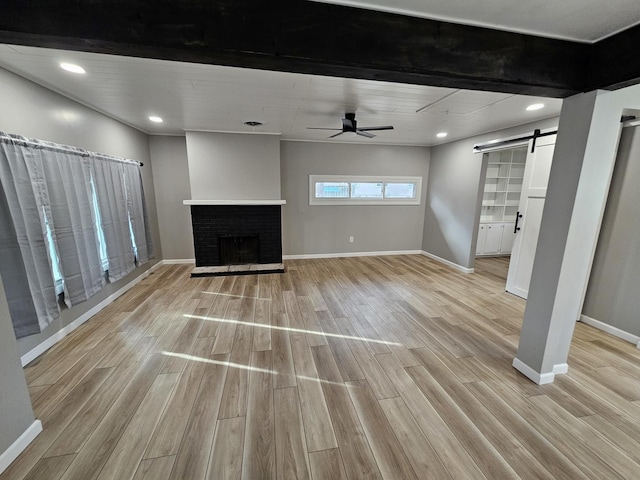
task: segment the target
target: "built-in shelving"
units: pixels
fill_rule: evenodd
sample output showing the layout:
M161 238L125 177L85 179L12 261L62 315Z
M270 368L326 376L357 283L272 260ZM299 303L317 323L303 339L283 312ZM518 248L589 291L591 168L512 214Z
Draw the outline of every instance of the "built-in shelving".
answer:
M476 253L478 255L510 255L515 236L513 223L518 212L527 152L527 146L510 149L483 153L483 161L487 161L487 168L483 195Z
M528 147L524 146L519 148L485 153L484 157L487 162L487 167L480 222L485 223L496 223L514 221L517 214Z

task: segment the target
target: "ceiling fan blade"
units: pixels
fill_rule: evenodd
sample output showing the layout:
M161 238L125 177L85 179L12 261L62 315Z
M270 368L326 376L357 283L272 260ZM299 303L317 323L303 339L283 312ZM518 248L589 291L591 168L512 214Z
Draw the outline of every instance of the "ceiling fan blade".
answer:
M364 132L359 129L354 132L358 135L363 136L369 138L374 138L376 135L366 132Z
M371 127L359 127L358 130L363 131L367 131L386 130L392 130L395 128L392 126L373 126Z
M308 129L325 130L337 131L341 131L341 129L337 128L333 128L315 127L305 127Z
M340 132L329 137L326 137L329 139L334 138L338 136L343 134L345 132L341 131Z

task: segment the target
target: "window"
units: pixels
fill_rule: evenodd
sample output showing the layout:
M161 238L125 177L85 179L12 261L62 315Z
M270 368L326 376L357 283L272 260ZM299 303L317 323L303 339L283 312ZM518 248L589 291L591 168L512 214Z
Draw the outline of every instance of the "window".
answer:
M416 194L416 183L403 183L389 182L385 184L385 198L410 199L415 198Z
M92 201L92 206L95 218L99 246L99 250L103 271L107 271L109 268L109 263L106 248L106 244L100 211L98 207L98 202L93 175L91 175L90 182Z
M383 182L351 182L351 198L368 198L383 199Z
M56 294L59 295L63 293L64 289L64 281L61 269L59 256L54 243L53 236L48 217L44 206L42 206L43 217L45 225L46 233L45 238L47 246L47 250L50 258L55 289Z
M420 205L422 177L402 177L384 176L380 177L366 176L311 175L309 175L309 205Z
M315 194L317 198L349 198L349 182L317 182L315 186Z

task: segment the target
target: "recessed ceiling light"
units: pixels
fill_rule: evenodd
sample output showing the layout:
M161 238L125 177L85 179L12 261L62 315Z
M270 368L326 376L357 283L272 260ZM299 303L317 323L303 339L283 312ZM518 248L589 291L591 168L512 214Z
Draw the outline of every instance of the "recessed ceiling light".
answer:
M85 74L86 72L84 68L80 66L75 64L62 62L60 65L61 68L69 72L79 74Z
M163 119L162 118L158 116L153 116L153 115L148 117L150 121L157 123L162 123L163 121Z
M443 138L447 137L448 133L446 132L440 132L439 134L438 132L436 136L439 138Z
M528 106L526 109L528 111L534 111L542 109L545 105L541 103L536 103L538 104L533 104Z

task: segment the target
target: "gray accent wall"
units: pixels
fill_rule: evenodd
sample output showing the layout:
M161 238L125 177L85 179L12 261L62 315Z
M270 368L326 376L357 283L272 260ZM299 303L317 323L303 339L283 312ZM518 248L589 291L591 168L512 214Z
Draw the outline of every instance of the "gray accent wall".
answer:
M150 151L154 166L154 181L158 214L158 220L164 259L194 259L194 250L190 211L188 206L183 205L183 200L191 199L191 192L189 178L189 167L187 158L186 141L185 137L171 136L149 136L149 143Z
M429 171L429 148L422 147L282 141L281 149L282 198L288 202L283 209L283 255L292 255L417 250L421 250L426 193ZM327 175L374 175L397 176L421 176L423 180L421 204L417 206L389 206L309 205L309 178L310 174ZM349 242L349 236L354 236L354 243Z
M469 138L432 147L427 194L427 206L425 214L422 249L427 252L466 268L474 268L475 256L484 174L486 167L482 161L482 155L473 152L474 145L483 143L496 139L502 139L522 135L530 134L536 129L545 129L557 126L559 118L555 117L541 121Z
M125 278L114 284L109 284L91 299L70 309L63 310L61 317L54 322L42 333L19 339L18 349L21 356L75 320L141 274L163 257L158 226L152 165L149 153L149 142L146 134L5 70L0 70L0 131L71 145L97 152L115 155L144 162L142 173L149 219L155 250L155 259L137 269Z
M640 161L640 128L632 127L623 130L604 216L582 314L640 337L640 318L637 314L640 310L640 253L640 213L637 208L640 203Z
M23 370L19 360L17 344L11 323L7 301L5 296L1 277L0 279L0 455L4 452L31 426L35 419L31 406L30 398Z
M206 132L186 132L186 138L190 181L192 200L249 200L280 199L280 137L275 135L222 133Z

